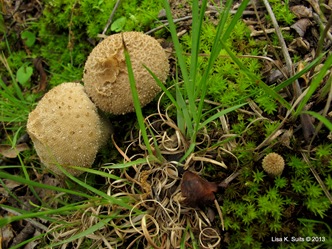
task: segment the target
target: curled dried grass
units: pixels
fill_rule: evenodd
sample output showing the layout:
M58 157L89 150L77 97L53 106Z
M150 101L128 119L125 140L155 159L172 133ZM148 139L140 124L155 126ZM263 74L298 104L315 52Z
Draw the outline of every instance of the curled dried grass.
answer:
M221 159L220 153L227 153L236 158L238 168L238 159L227 149L235 146L230 143L223 144L223 148L215 145L215 140L211 139L207 129L202 129L197 137L197 152L191 154L182 164L174 156L183 154L190 145L169 115L170 108L169 106L164 114L159 112L145 117L146 129L150 135L149 140L153 148L157 147L164 159L159 161L151 160L146 154L146 147L142 141L141 132L136 133L132 131L131 140L127 142L127 146L123 151L116 143L114 137L112 137L113 144L122 156L125 162L133 162L133 165L126 169L120 169L109 167L103 168L107 173L120 176L120 180L107 179L107 183L105 187L107 195L118 198L126 198L133 206L131 210L125 210L115 205L102 203L98 205L93 205L85 210L80 210L65 219L76 226L55 225L51 228L54 241L63 241L83 231L96 224L106 217L113 217L104 227L86 237L93 241L93 248L130 248L137 246L144 248L179 248L184 241L188 248L195 238L202 248L215 248L220 244L222 235L217 226L215 227L203 211L184 206L180 187L182 171L191 168L195 165L194 170L199 173L204 167L204 162L217 166L222 170L228 167ZM230 136L226 116L221 121L225 130L222 134ZM78 248L84 241L84 237L71 242L71 246ZM216 209L221 220L221 227L223 231L223 222L221 210L219 204L215 201ZM136 159L146 158L145 163L134 163ZM64 243L63 248L69 245ZM190 234L195 234L194 239Z

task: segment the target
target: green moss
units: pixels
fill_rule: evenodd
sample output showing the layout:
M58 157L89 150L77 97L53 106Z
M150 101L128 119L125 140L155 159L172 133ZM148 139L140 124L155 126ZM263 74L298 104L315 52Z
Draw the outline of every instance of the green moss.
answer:
M287 0L283 1L275 0L270 0L269 2L272 8L274 14L278 22L283 25L289 25L293 24L294 20L296 16L290 11L289 6L289 1ZM270 21L270 17L268 16L267 15L267 20Z
M273 114L277 109L277 104L272 97L268 95L253 82L229 57L225 50L221 50L219 56L216 60L207 84L207 97L214 101L221 103L226 108L241 103L245 103L248 98L254 98L255 101L263 111L269 114ZM239 21L236 25L227 42L227 44L233 52L239 56L243 54L250 55L259 55L264 53L259 47L260 43L255 43L249 36L250 32L248 28L243 22ZM199 67L198 78L201 78L207 66L208 58L216 32L216 26L207 18L202 26L201 45L201 52L202 56L199 59ZM261 74L262 65L261 61L256 58L238 57L242 64L260 80ZM190 33L182 37L182 45L184 50L189 53L192 46ZM188 57L188 66L190 63L190 57Z
M49 67L48 69L51 74L49 81L52 87L65 81L81 81L84 64L88 55L99 40L98 35L102 33L114 8L115 1L106 1L102 0L98 1L88 0L79 1L73 0L68 1L56 0L46 4L41 18L36 23L32 23L31 28L37 35L38 45L32 50L34 55L43 57ZM123 1L119 6L114 16L113 21L121 17L126 17L126 22L123 28L124 31L134 30L139 31L146 31L154 27L159 24L154 23L160 10L162 9L162 0L152 2L147 0L141 1ZM105 34L111 34L110 27Z

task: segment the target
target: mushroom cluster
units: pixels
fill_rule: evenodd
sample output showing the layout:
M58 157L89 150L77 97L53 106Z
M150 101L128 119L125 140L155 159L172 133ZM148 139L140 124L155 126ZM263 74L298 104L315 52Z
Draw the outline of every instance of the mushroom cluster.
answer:
M27 125L27 131L33 142L37 153L42 163L50 170L59 175L63 175L58 166L60 165L64 167L69 166L91 167L94 161L99 148L105 143L111 131L108 122L99 115L96 107L86 94L82 85L78 83L62 83L45 94L36 107L29 115ZM82 171L69 168L65 168L68 172L74 175L79 175Z
M142 107L150 102L160 90L160 88L146 67L153 72L160 81L165 82L169 69L168 59L165 52L158 42L152 37L139 32L124 32L124 33L111 35L96 46L92 51L85 64L83 78L84 86L78 83L62 83L45 94L35 109L29 115L27 126L27 131L33 142L37 153L42 163L53 172L59 175L63 172L58 166L70 166L91 167L100 148L107 140L111 132L110 125L98 114L98 108L105 112L115 114L122 114L134 111L134 108L129 79L124 53L124 45L127 49L130 57L139 99ZM82 171L67 167L66 170L73 175L79 175Z
M138 94L141 106L148 104L161 90L157 83L149 72L144 66L151 70L162 83L166 80L169 70L168 58L165 52L157 40L149 36L139 32L123 32L125 33L111 35L101 42L92 50L85 64L83 79L84 85L87 93L98 107L103 111L114 114L123 114L134 111L134 108L125 58L124 53L124 43L130 56Z

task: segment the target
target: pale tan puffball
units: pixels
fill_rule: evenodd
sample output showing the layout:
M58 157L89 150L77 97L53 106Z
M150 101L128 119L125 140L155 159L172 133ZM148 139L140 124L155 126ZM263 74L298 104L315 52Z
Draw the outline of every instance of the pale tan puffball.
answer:
M162 83L166 81L169 70L168 58L165 52L156 39L148 35L138 32L122 32L124 33L111 35L97 45L90 54L85 64L83 79L85 89L87 93L98 107L105 112L115 114L123 114L134 111L134 108L124 53L123 40L129 53L141 106L144 106L153 100L153 99L161 90L151 75L144 66L150 69Z
M268 153L264 158L262 162L263 169L269 174L274 176L278 176L281 175L284 169L285 164L284 160L282 156L276 153Z
M58 164L64 167L69 166L91 167L94 161L99 148L105 143L110 134L111 130L108 122L99 115L96 107L86 94L82 85L78 83L62 83L45 94L36 107L29 115L27 125L27 131L31 138L37 153L42 163L50 170L56 174L63 175L62 171L59 169ZM70 173L76 176L84 172L79 170L75 170L68 167L66 170Z

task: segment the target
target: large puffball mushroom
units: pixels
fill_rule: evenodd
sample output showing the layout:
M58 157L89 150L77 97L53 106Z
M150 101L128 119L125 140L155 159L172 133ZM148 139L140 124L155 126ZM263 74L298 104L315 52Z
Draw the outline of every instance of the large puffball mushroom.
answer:
M141 106L148 104L161 90L149 72L144 66L148 67L163 83L166 80L169 70L168 58L165 52L158 42L152 37L139 32L123 32L125 33L111 35L97 45L90 54L85 64L83 80L86 91L96 105L103 111L114 114L123 114L134 111L134 108L125 58L124 53L124 43L130 56L131 62Z
M108 122L99 115L96 107L84 91L84 87L78 83L62 83L45 94L36 107L29 115L27 125L27 131L33 142L36 151L42 163L51 171L59 175L63 175L62 171L59 169L59 165L65 167L68 172L76 176L84 172L67 167L70 166L91 167L94 161L99 148L104 144L111 131Z
M285 164L284 160L282 156L276 153L272 152L272 153L267 154L264 158L262 162L262 166L265 172L272 176L277 176L281 175L284 169Z

